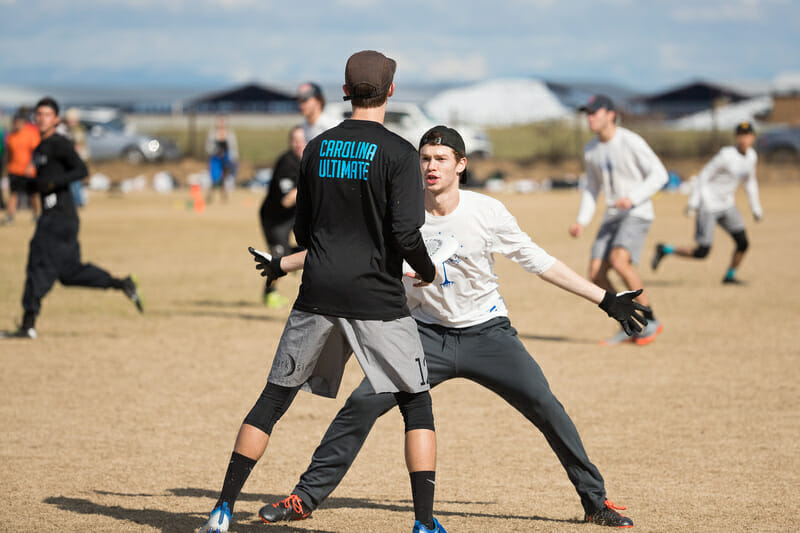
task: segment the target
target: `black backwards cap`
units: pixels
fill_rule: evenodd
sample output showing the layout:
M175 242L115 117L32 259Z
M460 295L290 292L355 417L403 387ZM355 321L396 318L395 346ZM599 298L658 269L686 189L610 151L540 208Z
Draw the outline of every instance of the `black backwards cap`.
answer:
M430 144L448 146L462 156L466 154L465 144L462 137L456 130L443 125L437 125L426 132L421 138L418 149L421 150L423 146ZM466 183L466 167L460 177L460 183Z

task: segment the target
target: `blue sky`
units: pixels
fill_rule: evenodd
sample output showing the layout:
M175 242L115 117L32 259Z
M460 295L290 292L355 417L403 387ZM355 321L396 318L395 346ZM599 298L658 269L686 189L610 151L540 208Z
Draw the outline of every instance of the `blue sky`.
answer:
M397 83L461 82L498 77L537 76L553 80L613 82L641 91L657 90L697 78L721 81L768 80L800 70L800 2L789 0L583 0L407 1L357 0L301 1L271 0L0 0L0 85L202 86L213 87L252 80L287 86L309 79L331 84L342 80L345 60L352 52L366 48L377 49L398 60Z

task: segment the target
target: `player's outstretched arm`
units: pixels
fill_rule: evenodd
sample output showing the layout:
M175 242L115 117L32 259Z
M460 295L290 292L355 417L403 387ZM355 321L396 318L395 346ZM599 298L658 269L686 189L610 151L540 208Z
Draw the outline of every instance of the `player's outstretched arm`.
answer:
M548 270L540 274L541 278L550 283L599 305L610 317L620 322L621 326L628 335L640 332L647 321L642 313L650 309L632 300L642 293L642 289L614 294L605 290L579 275L558 259Z

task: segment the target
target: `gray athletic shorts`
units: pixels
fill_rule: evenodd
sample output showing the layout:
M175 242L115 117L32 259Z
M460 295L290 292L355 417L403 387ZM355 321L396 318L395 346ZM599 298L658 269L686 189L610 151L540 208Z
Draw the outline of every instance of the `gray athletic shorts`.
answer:
M404 391L414 393L429 390L427 371L423 350L415 321L410 317L387 321L377 320L361 320L315 314L293 309L289 316L276 353L268 379L270 383L287 387L301 386L306 391L326 397L336 397L346 363L353 352L375 393Z
M723 211L714 212L698 210L696 217L695 240L698 245L710 247L713 243L714 229L717 223L731 235L745 230L744 223L740 213L736 207L731 207Z
M652 221L628 215L623 217L604 218L592 247L591 254L592 259L601 258L607 260L612 248L619 247L625 248L630 254L632 264L638 264L647 234Z

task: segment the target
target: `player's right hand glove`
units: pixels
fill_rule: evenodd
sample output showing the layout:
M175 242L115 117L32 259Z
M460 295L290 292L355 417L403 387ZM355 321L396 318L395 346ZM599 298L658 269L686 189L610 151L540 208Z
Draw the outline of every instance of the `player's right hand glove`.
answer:
M626 291L615 294L609 291L607 291L599 306L602 309L612 318L619 321L625 333L629 336L642 331L642 326L646 326L648 322L642 313L651 311L649 308L633 300L642 293L642 289L635 291Z
M763 219L763 214L761 213L754 213L753 216L755 221L757 222L761 222Z
M281 257L274 257L260 252L251 247L248 247L248 251L252 254L256 263L256 269L261 271L261 276L267 278L267 284L270 285L277 279L286 275L286 272L281 268L280 261Z

